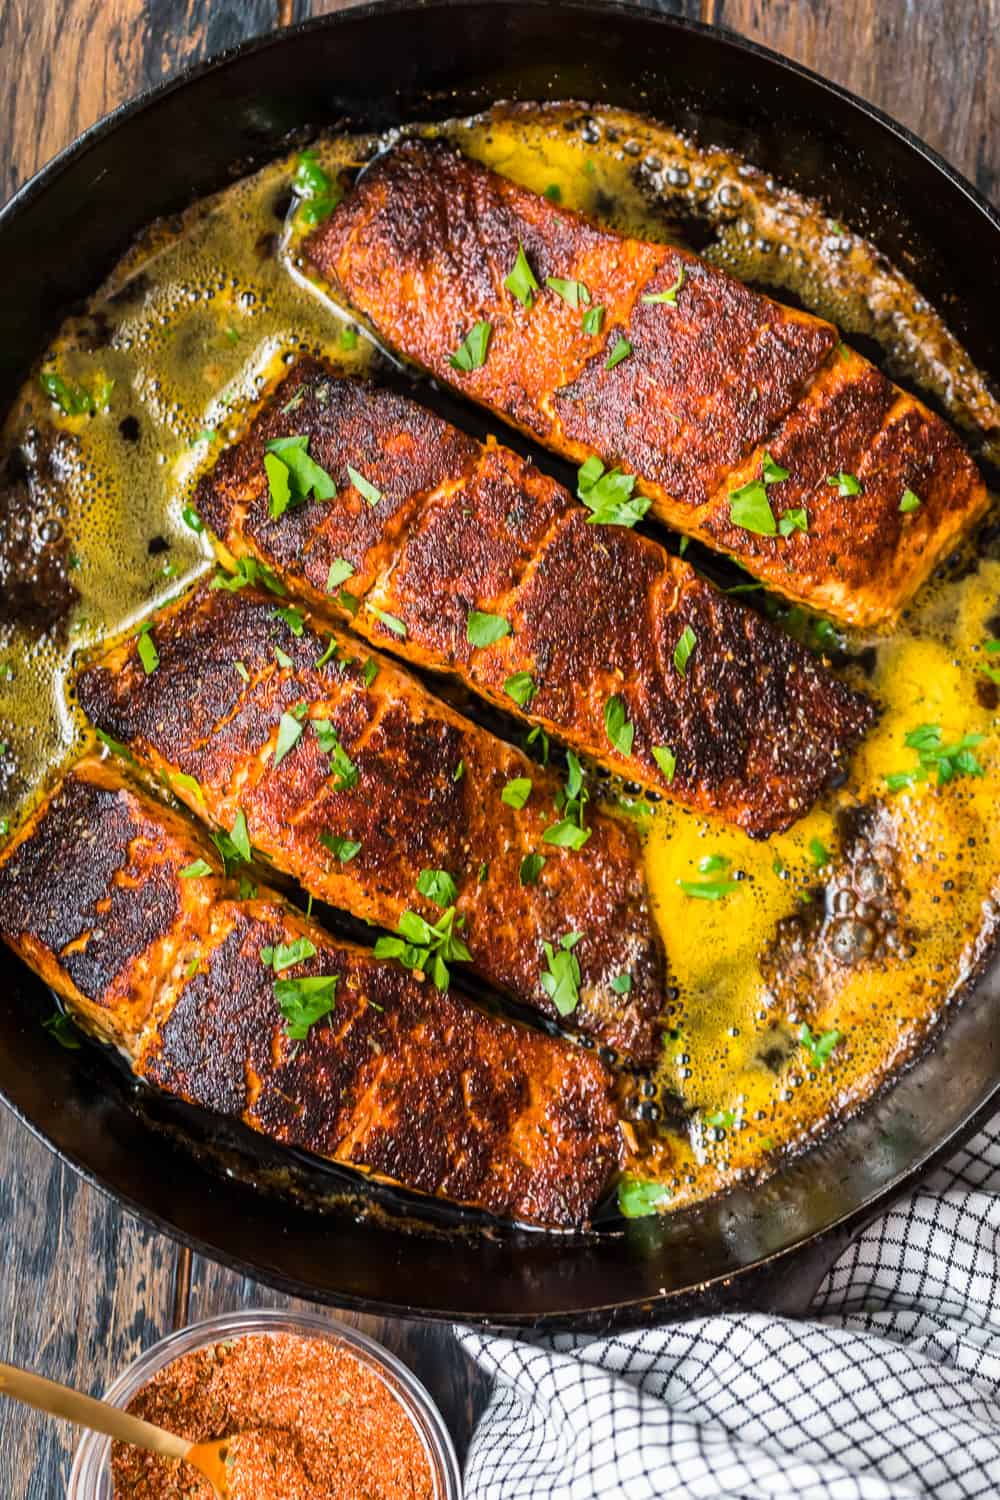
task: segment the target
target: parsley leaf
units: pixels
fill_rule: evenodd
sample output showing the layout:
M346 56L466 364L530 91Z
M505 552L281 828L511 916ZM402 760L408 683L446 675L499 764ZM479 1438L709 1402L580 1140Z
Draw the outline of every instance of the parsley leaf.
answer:
M519 881L522 886L532 886L537 884L541 872L546 862L545 856L533 852L523 857L519 869Z
M398 617L377 607L373 603L367 602L367 608L383 625L388 630L404 640L407 635L407 629L405 623Z
M787 538L796 530L808 534L808 517L805 508L792 508L782 514L778 522L778 528L782 537Z
M456 918L455 906L449 906L435 924L430 924L417 913L409 910L403 912L395 935L378 938L374 950L375 957L393 957L405 968L428 974L438 989L445 990L450 980L449 962L470 962L471 954L466 944L455 935L455 928L463 926L464 918Z
M944 744L941 726L934 724L922 724L905 735L904 744L917 752L918 766L912 771L892 773L886 777L887 788L893 792L929 780L932 772L936 772L937 785L945 784L963 775L981 778L986 773L974 753L974 748L984 740L984 734L968 734L952 744Z
M606 702L604 708L604 722L608 739L612 746L624 756L631 756L634 737L634 725L628 720L625 700L620 695L612 695Z
M556 292L558 296L572 308L577 309L582 305L587 307L591 302L591 295L586 285L577 280L554 277L547 277L545 283L547 287Z
M613 978L610 982L610 987L615 993L623 995L631 993L633 986L633 981L631 976L627 973L621 973Z
M764 484L768 485L781 482L789 478L789 470L779 465L771 456L768 451L764 450L762 457L761 477Z
M326 584L326 592L331 594L337 591L344 582L355 574L355 567L345 559L337 558L331 563Z
M302 1040L307 1037L311 1028L331 1012L335 1003L335 990L340 976L334 975L291 979L279 979L274 982L274 995L285 1022L286 1035L293 1040Z
M57 1010L42 1022L43 1029L66 1050L80 1050L82 1044L79 1033L71 1017L62 1011Z
M417 882L417 891L442 909L453 906L457 899L457 886L451 875L446 871L427 868L421 870Z
M345 750L338 734L329 720L317 719L313 722L320 750L330 756L331 773L335 776L335 790L348 790L357 784L359 774L356 766Z
M583 828L567 816L548 827L542 833L542 841L557 847L567 847L575 851L581 849L590 838L592 830Z
M278 735L271 768L277 767L285 757L297 744L303 733L304 725L290 713L286 712L280 716Z
M151 623L145 623L140 629L136 642L138 656L146 675L151 675L158 667L160 663L160 658L151 634L152 628Z
M542 986L560 1016L570 1015L576 1008L579 1002L579 988L581 981L581 970L574 950L582 934L570 932L561 939L556 949L547 940L542 944L549 968L540 975Z
M519 240L518 253L513 266L503 283L505 287L525 308L530 310L533 304L533 293L540 290L540 286L530 266L522 243Z
M697 640L694 630L687 624L681 633L674 650L673 659L675 669L682 678L686 677L689 660L697 645Z
M356 841L330 833L325 832L319 834L319 842L342 864L348 863L359 853L362 846L361 841Z
M78 382L68 381L54 372L43 372L39 378L42 389L52 402L57 405L64 414L70 416L91 414L98 408L98 404L88 390ZM107 406L108 402L104 398L101 409ZM105 396L111 396L109 387Z
M503 616L472 610L467 617L467 642L476 647L487 647L510 633L511 628L508 620Z
M619 336L604 366L605 370L610 371L633 353L633 347L630 341L623 336Z
M591 524L633 527L647 512L651 503L650 498L633 494L636 476L622 473L617 467L609 471L596 455L588 459L580 468L577 475L577 495L592 514L588 519Z
M642 1179L626 1174L618 1185L618 1207L622 1215L627 1218L638 1218L650 1216L666 1205L672 1196L671 1190L664 1184L653 1180Z
M212 868L203 858L199 858L194 861L179 871L180 878L201 878L213 874Z
M273 612L276 617L286 624L292 635L297 638L303 637L304 629L304 616L301 611L293 606L281 608L276 608Z
M523 809L531 794L533 785L531 777L518 777L512 779L506 784L501 793L501 801L507 805L518 810Z
M729 493L730 514L733 524L754 534L772 536L777 535L777 526L763 480L757 478Z
M644 294L640 300L645 304L663 304L675 306L677 301L677 295L685 282L685 270L683 264L681 264L676 278L673 284L661 292L650 294Z
M470 372L482 367L485 363L489 343L492 331L492 323L486 320L475 323L460 345L449 358L449 363L453 368L466 372Z
M656 763L669 785L673 782L676 769L676 754L669 746L653 746L651 752Z
M310 441L308 435L293 435L269 441L266 445L264 463L269 485L269 516L277 520L287 509L304 503L311 495L320 501L335 498L336 488L329 474L309 456L308 450Z
M844 497L855 496L862 493L863 485L857 477L843 470L827 476L827 485L837 488L839 496Z
M317 949L309 938L303 936L295 939L290 943L261 947L260 952L260 960L267 967L271 967L277 975L286 969L315 956Z
M518 706L526 707L538 691L537 686L528 672L519 672L508 677L503 684L503 690Z
M584 312L581 322L582 333L592 336L599 335L602 330L605 313L604 305L598 304Z
M922 501L920 497L911 489L907 488L904 491L899 504L899 511L904 514L914 512L921 507Z
M346 466L348 476L352 485L373 508L383 499L383 493L357 470L349 464Z
M717 901L738 888L738 882L723 876L721 878L694 882L690 881L677 880L677 885L686 895L697 899ZM729 868L730 861L725 855L714 854L703 857L699 862L698 867L700 874L707 875L725 871Z
M836 1029L829 1030L815 1037L808 1024L803 1022L798 1035L798 1040L808 1055L812 1066L818 1070L823 1069L827 1060L842 1039L842 1033Z
M204 524L197 512L190 504L186 504L182 509L181 515L184 522L196 535L204 531Z
M283 597L288 593L282 583L267 565L250 556L244 556L237 559L235 572L230 575L220 571L214 575L210 587L223 589L230 592L235 592L248 585L253 586L261 584L271 592Z

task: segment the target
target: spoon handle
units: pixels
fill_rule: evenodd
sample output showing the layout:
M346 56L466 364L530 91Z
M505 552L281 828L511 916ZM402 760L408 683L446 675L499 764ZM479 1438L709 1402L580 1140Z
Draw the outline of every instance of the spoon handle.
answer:
M0 1362L0 1392L55 1416L167 1457L184 1459L192 1445L189 1441L178 1437L104 1402L83 1394L66 1386L11 1365Z

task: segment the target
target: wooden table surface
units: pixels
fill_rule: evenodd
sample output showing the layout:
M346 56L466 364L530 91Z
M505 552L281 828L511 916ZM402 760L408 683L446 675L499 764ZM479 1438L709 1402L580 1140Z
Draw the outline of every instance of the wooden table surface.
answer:
M249 1305L290 1305L292 1301L185 1251L89 1189L0 1108L0 1222L4 1254L0 1285L0 1356L99 1392L140 1350L173 1328L213 1313ZM1000 0L663 0L662 9L719 24L762 41L861 93L915 130L969 176L985 194L1000 202ZM5 197L84 127L144 87L163 81L191 61L280 25L345 7L342 0L36 0L0 0L0 197ZM461 1450L485 1392L447 1329L352 1316L348 1320L384 1340L417 1370L443 1408ZM74 1440L70 1429L13 1407L0 1396L0 1495L7 1500L50 1500L63 1492Z

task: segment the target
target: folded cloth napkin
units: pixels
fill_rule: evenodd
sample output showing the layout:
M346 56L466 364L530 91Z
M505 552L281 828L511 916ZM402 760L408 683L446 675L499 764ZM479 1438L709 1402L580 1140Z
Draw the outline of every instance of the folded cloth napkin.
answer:
M473 1437L466 1468L466 1500L639 1500L666 1495L681 1500L964 1500L1000 1497L1000 1120L998 1115L966 1148L873 1226L843 1255L819 1291L809 1321L747 1313L702 1318L652 1330L590 1340L566 1335L531 1344L465 1330L459 1335L467 1351L494 1380L491 1399Z

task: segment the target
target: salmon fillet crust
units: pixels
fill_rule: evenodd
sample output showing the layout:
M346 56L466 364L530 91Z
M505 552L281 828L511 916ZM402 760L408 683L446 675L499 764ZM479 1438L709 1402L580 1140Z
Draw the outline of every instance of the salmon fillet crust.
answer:
M454 935L468 945L472 969L507 995L615 1050L642 1067L656 1060L666 984L664 954L650 910L637 835L627 822L595 811L581 849L545 841L545 832L561 822L562 780L434 698L389 658L370 656L348 635L323 631L280 598L246 588L236 593L204 584L153 618L149 636L159 657L155 671L145 671L136 637L118 646L78 677L79 700L95 725L168 780L175 794L212 826L229 832L242 814L253 846L313 895L391 930L410 912L426 923L439 923L453 906ZM580 979L552 997L553 974L567 966L557 955L569 941Z
M595 1057L580 1048L476 1009L354 946L336 940L263 886L253 898L238 899L236 883L223 876L217 851L181 817L128 785L113 764L88 757L70 773L0 856L0 935L62 998L87 1028L125 1052L138 1076L166 1092L243 1122L268 1137L418 1191L517 1219L563 1228L586 1223L619 1165L620 1146L610 1076ZM281 982L336 976L331 1009L298 1038L290 1038L279 1000ZM293 943L307 956L275 973L273 953ZM209 873L191 876L199 860Z
M409 140L376 159L305 246L313 265L397 350L562 455L579 462L595 456L634 475L661 520L733 557L776 592L850 625L888 626L932 570L988 506L988 494L974 463L947 424L843 344L834 326L753 291L720 269L674 246L626 238L485 168L442 141ZM455 352L477 322L491 325L481 366L456 369ZM521 277L526 306L505 284L522 247L535 289Z
M356 632L424 667L455 673L474 691L547 731L625 779L736 824L757 837L786 828L807 810L874 716L873 707L769 621L721 593L656 542L621 526L592 526L566 490L507 448L475 442L416 403L391 392L333 375L313 359L303 359L268 398L241 441L225 451L197 488L197 510L232 554L263 561L314 607L349 621ZM303 442L336 487L335 497L290 507L273 519L267 471L268 446L291 437ZM470 643L477 613L503 634L483 646ZM612 739L609 716L618 710L624 724Z

